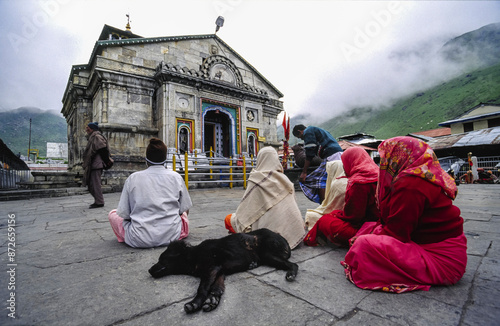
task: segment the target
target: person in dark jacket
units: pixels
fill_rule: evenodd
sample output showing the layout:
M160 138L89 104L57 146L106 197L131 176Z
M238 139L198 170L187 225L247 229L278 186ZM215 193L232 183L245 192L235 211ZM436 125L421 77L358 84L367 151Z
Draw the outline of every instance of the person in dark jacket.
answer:
M321 203L325 197L325 192L327 175L326 170L326 162L335 160L339 160L343 150L333 136L327 131L318 127L312 126L307 127L301 124L293 126L293 135L298 138L304 140L304 146L306 154L306 158L302 172L299 178L299 183L304 194L308 198L312 201L317 203ZM308 175L308 171L312 161L316 155L323 160L319 167Z
M110 156L108 141L106 139L99 130L98 123L96 122L91 122L86 126L85 130L87 134L86 137L88 141L83 156L83 162L82 166L84 171L82 186L87 186L90 193L94 198L94 202L88 208L92 208L104 207L104 201L101 184L101 178L103 169L112 165L112 160Z

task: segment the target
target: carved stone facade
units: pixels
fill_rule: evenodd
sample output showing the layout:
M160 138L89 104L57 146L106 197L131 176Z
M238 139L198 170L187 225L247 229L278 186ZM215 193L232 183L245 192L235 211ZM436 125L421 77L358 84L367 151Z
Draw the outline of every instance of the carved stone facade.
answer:
M108 138L115 163L113 170L130 172L144 168L145 149L151 137L159 137L169 146L181 152L205 152L211 149L219 155L227 157L245 154L257 154L259 148L266 145L279 146L276 129L277 115L283 110L282 93L278 90L236 52L214 34L190 36L145 38L105 25L100 37L93 50L88 65L73 65L63 100L63 113L68 123L68 145L69 169L76 172L81 171L82 155L86 144L85 127L88 122L97 121L104 135Z

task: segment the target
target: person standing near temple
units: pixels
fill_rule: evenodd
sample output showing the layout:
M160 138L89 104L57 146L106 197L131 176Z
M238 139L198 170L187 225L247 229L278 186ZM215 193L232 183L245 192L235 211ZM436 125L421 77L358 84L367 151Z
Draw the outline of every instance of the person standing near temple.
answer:
M299 178L300 185L307 198L317 203L321 203L325 197L325 192L327 176L326 167L326 162L335 160L339 160L343 151L335 138L327 131L321 128L313 126L306 127L305 125L299 124L294 126L293 131L294 136L303 140L305 145L306 158L302 172ZM318 168L308 175L308 170L313 159L317 155L323 160Z
M83 186L87 186L90 193L94 198L94 202L88 207L91 209L105 206L101 185L102 170L109 167L114 163L110 156L108 141L99 130L98 123L96 122L91 122L85 127L87 142L88 140L83 156L83 165L84 173L82 182Z

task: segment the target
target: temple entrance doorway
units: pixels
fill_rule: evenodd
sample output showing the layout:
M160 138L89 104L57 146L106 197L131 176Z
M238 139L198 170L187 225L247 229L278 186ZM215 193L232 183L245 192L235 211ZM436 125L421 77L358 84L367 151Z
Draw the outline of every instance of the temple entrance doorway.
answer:
M204 119L204 151L208 152L212 147L212 151L216 154L214 155L220 157L229 157L232 155L231 142L231 122L227 114L219 110L211 110L206 113Z

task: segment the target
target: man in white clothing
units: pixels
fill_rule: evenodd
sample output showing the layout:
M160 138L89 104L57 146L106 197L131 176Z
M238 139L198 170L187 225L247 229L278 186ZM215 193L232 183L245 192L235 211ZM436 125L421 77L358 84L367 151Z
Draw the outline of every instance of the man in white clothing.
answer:
M131 247L140 248L148 248L168 245L171 241L185 238L189 232L187 215L192 205L191 199L181 176L176 172L166 169L164 165L166 161L167 147L160 139L152 138L147 148L146 154L147 170L136 172L129 176L125 183L117 209L110 212L108 216L112 227L119 242L124 242Z

